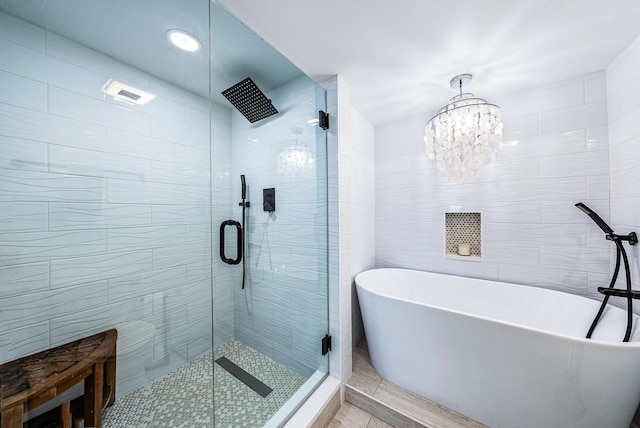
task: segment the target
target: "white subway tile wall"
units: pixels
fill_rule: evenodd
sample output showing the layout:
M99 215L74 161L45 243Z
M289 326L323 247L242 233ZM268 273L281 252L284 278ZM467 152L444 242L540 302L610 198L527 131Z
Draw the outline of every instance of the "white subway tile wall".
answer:
M360 272L375 266L375 198L374 128L351 104L350 87L339 75L322 84L327 91L327 106L333 122L328 133L328 143L329 273L329 310L330 332L333 337L333 349L330 355L330 375L345 382L352 374L352 349L364 334L353 278Z
M638 38L607 68L607 96L610 132L610 158L611 170L610 181L611 227L619 234L626 234L632 232L640 233L640 72L640 38ZM640 290L640 245L629 247L625 245L628 252L631 269L632 287ZM612 251L612 260L616 259ZM596 292L594 287L591 292Z
M502 107L505 133L504 147L498 152L493 163L483 168L477 180L462 184L450 184L426 157L422 136L428 117L421 115L376 127L376 265L380 267L393 266L483 278L556 289L593 297L591 282L598 283L610 269L610 249L589 218L573 206L581 201L597 210L604 219L609 219L609 172L607 126L606 75L604 71L551 84L492 100ZM444 259L444 214L448 211L476 211L482 213L483 262L475 263Z
M351 214L351 268L351 317L352 343L354 348L364 336L364 332L354 279L355 275L361 272L375 267L375 215L376 205L375 182L374 128L358 111L351 107L349 116L351 133L351 149L350 168L351 192L350 196Z

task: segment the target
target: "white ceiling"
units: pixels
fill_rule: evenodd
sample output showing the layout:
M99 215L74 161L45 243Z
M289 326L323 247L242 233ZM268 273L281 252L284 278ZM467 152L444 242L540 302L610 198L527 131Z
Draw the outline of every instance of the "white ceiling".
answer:
M400 117L422 113L431 116L456 93L449 86L449 80L457 74L472 73L475 79L466 90L490 101L501 94L517 91L605 69L640 33L640 1L634 0L325 0L320 2L308 0L217 0L224 6L312 77L319 81L331 74L340 74L350 87L352 104L370 121L376 125Z
M372 124L379 124L401 117L417 114L432 115L457 92L449 88L449 80L459 73L473 73L474 80L467 90L491 102L504 94L605 69L640 33L640 0L323 0L216 0L212 4L212 22L209 28L207 0L0 0L0 9L55 32L204 96L210 92L218 102L226 102L219 95L220 91L249 76L265 91L284 83L300 72L261 40L221 10L215 3L221 4L318 82L338 73L351 87L351 102ZM168 45L164 32L172 28L182 28L198 36L205 46L204 54L185 54ZM209 85L209 61L211 57L211 89ZM208 56L210 36L212 56Z
M300 70L216 4L211 2L211 20L208 0L0 0L0 10L58 34L205 97L210 93L215 101L231 106L219 93L247 77L251 77L264 92L278 86L302 74ZM171 29L183 29L198 37L204 48L196 53L186 53L169 44L165 33ZM137 82L125 82L135 86ZM113 79L120 76L106 76ZM211 88L209 77L211 71Z

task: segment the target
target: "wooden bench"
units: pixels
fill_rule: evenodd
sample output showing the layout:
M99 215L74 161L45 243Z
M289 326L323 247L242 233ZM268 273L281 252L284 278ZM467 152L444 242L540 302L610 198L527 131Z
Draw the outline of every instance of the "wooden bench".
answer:
M113 329L0 365L0 428L23 428L23 414L48 401L84 380L84 426L100 428L103 409L115 402L116 370L116 349L117 331ZM71 403L67 401L60 406L60 420L64 428L72 428Z

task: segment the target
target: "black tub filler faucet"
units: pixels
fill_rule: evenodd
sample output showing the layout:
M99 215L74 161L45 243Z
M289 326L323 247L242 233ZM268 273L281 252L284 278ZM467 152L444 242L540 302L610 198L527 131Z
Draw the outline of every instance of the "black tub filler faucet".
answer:
M628 241L630 245L635 245L639 242L636 233L632 232L627 235L618 235L603 221L601 217L588 207L581 202L574 205L579 209L588 215L598 226L605 234L605 239L613 242L616 246L616 263L614 271L609 287L598 287L597 291L604 295L604 299L598 312L588 331L586 338L591 338L594 330L601 317L608 302L609 297L613 296L618 297L623 297L627 299L627 326L623 342L628 342L631 335L633 318L633 314L632 305L633 299L640 299L640 292L631 290L630 268L627 254L621 242ZM622 257L624 265L626 280L626 289L618 289L614 288L620 268L620 263Z

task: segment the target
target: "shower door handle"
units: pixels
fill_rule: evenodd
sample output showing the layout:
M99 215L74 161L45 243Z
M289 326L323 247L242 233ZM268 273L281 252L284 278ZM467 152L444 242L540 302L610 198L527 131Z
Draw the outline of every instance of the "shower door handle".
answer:
M235 265L240 263L242 259L243 253L243 232L242 227L240 223L234 220L226 220L221 223L220 230L220 257L222 261L228 264ZM225 250L225 232L226 226L235 226L237 231L237 255L235 259L231 259L226 257Z

